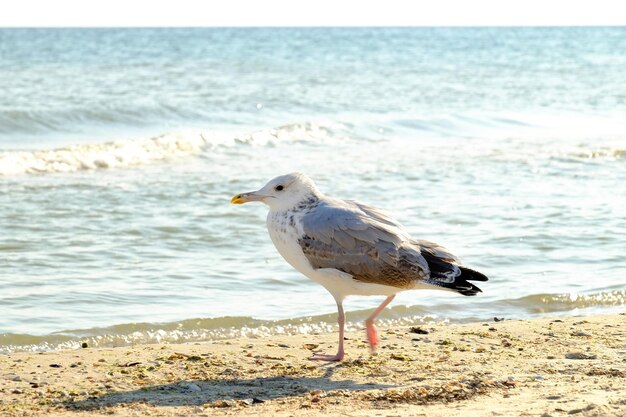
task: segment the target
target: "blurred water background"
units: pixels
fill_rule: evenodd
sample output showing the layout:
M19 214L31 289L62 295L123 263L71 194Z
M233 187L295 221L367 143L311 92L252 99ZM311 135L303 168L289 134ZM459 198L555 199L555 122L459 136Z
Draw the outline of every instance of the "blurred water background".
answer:
M335 327L334 302L324 289L291 269L277 254L265 230L265 206L230 206L232 194L257 188L276 175L298 170L308 173L328 195L367 202L390 210L415 236L444 244L491 278L480 297L469 298L441 292L404 292L382 318L390 324L431 320L470 321L498 317L523 318L546 314L588 314L623 311L626 299L626 28L604 28L112 29L0 29L0 352L73 348L86 340L92 347L143 342L210 340L223 337L325 331ZM346 303L353 328L381 300L376 298L353 298Z

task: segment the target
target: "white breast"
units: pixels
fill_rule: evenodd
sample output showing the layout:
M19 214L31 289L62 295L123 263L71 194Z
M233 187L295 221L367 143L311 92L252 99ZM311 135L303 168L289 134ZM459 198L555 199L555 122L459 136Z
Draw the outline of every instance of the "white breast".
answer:
M297 225L298 219L296 218L297 214L286 212L277 212L269 211L267 218L267 226L271 239L281 256L292 266L297 270L306 276L312 279L315 271L312 267L302 251L298 241L299 237L302 233L298 229Z

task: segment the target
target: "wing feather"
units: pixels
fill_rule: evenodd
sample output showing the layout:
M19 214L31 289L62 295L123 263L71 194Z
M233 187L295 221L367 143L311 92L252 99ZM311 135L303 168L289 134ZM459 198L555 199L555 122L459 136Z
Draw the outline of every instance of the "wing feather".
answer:
M302 217L302 227L304 234L299 243L305 255L314 268L334 268L350 274L357 280L365 282L382 283L410 289L418 280L426 280L430 275L428 263L421 253L419 245L415 244L400 224L389 215L380 210L354 202L328 199L319 203Z

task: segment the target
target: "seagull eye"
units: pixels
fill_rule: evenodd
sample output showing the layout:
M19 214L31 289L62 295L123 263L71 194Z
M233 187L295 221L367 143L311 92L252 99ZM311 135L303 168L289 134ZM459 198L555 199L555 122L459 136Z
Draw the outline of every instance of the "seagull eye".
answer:
M279 185L275 187L275 190L277 191L281 191L285 188L281 185Z

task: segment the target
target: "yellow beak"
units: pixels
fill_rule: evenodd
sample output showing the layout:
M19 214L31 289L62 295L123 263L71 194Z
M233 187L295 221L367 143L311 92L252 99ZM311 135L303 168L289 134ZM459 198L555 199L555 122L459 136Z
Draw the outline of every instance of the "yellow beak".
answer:
M237 194L231 199L231 203L234 204L242 204L253 201L261 201L267 196L257 194L256 192L247 192L245 193Z
M242 196L242 194L236 194L231 200L231 204L242 204L246 202L246 201Z

